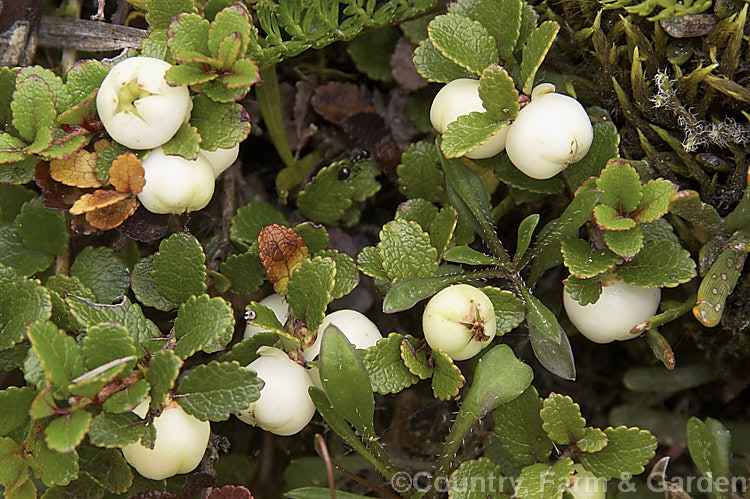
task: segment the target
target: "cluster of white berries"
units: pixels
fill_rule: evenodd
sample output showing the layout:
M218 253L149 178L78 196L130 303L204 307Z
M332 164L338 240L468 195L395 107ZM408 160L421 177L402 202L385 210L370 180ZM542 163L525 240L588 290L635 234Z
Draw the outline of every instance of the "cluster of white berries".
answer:
M199 210L205 207L213 196L216 177L232 164L238 156L239 144L232 148L213 151L200 150L196 159L188 160L180 156L164 154L161 146L168 142L190 117L192 102L187 85L169 86L164 75L172 66L161 59L140 56L126 59L116 64L101 83L96 99L97 111L103 126L114 140L131 149L150 151L142 161L146 182L142 191L137 197L145 208L154 213L180 213Z
M571 164L581 160L588 152L593 140L593 128L586 112L577 100L566 95L555 93L555 87L550 84L540 84L532 91L531 101L522 108L514 121L501 129L486 142L468 152L466 156L473 159L489 158L505 150L513 164L527 176L537 179L549 179ZM434 98L430 112L430 119L435 129L441 134L445 132L450 124L460 116L475 112L484 112L485 108L479 95L479 81L471 79L456 79L445 85Z

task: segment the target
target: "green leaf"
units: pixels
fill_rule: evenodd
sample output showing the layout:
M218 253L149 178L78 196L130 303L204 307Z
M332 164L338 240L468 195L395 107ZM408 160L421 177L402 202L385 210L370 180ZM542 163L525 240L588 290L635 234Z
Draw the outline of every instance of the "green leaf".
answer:
M687 423L687 442L690 455L696 467L701 474L710 478L713 483L711 489L711 495L716 499L721 499L725 497L722 491L721 483L730 478L730 448L731 434L721 422L715 419L709 418L704 422L692 416Z
M374 399L368 373L364 363L351 344L339 329L332 325L323 331L319 363L321 380L333 408L337 412L356 428L359 433L364 436L374 435L373 421L374 413Z
M177 303L183 302L191 296L204 294L206 287L206 276L205 257L203 249L197 239L191 235L184 233L176 233L161 242L159 246L159 251L154 255L152 278L158 293L168 300Z
M637 367L629 369L623 378L623 383L627 389L636 392L677 392L705 385L717 379L718 375L715 369L707 364L690 364L678 366L671 370L666 370L661 367Z
M540 218L540 214L533 214L528 216L519 224L518 233L518 239L516 253L514 258L517 260L523 257L530 244L535 229L538 224Z
M284 337L290 336L286 332L273 310L255 301L252 301L247 305L246 312L248 318L247 323L254 326L274 333ZM254 350L252 353L255 354Z
M643 196L635 212L631 215L637 222L642 223L652 222L660 218L667 213L670 205L670 199L676 192L677 188L672 182L663 179L649 180L643 187Z
M238 33L229 33L219 44L217 52L215 55L222 63L222 67L228 69L232 67L240 54L241 40Z
M441 258L453 237L457 226L458 219L458 215L455 209L450 206L443 206L433 220L428 229L432 246L438 250L438 259Z
M149 362L148 370L145 377L151 388L151 400L150 405L152 409L155 409L165 401L168 393L174 385L182 365L182 360L169 350L164 350L155 353Z
M5 491L7 492L10 485L28 476L28 465L24 459L23 452L20 446L10 438L0 438L0 468L0 483L6 487Z
M515 491L515 495L520 499L562 499L564 490L570 485L570 478L574 471L572 458L566 457L559 460L551 466L541 463L534 464L530 466L525 467L518 478Z
M533 179L516 168L512 163L506 154L499 154L496 158L495 172L499 180L515 188L535 193L544 194L561 194L564 190L564 186L561 179L555 177L543 180Z
M400 30L394 26L390 26L381 29L364 33L347 44L347 52L354 62L358 70L374 80L388 82L393 80L390 60L400 36Z
M553 444L541 427L543 422L540 416L542 408L542 400L533 386L529 386L523 394L512 400L499 405L493 412L493 417L495 424L494 431L503 448L507 452L517 461L524 464L532 464L536 462L543 462L547 460L551 452Z
M639 224L627 230L619 231L614 231L608 230L604 232L604 241L608 248L618 255L628 260L632 259L643 247L644 243L644 237Z
M230 237L234 240L250 245L257 242L258 237L262 228L268 225L277 224L286 226L288 224L283 214L269 204L257 202L250 202L238 209L232 219L230 229Z
M30 449L25 449L30 451L27 460L34 470L34 475L41 479L42 483L48 487L56 485L62 486L66 485L76 478L79 470L77 453L74 451L70 453L61 453L51 449L46 446L43 438L36 438Z
M424 199L419 198L415 199L410 199L398 206L394 219L417 222L424 231L429 231L430 224L438 213L438 209L434 204Z
M518 92L513 81L504 68L496 64L492 64L483 71L480 81L479 94L483 102L483 106L487 111L488 115L497 120L512 120L516 118L520 109L520 105L518 102Z
M586 420L581 416L580 407L569 396L553 393L544 400L543 407L540 414L543 421L543 428L551 440L559 444L567 445L581 439L585 436L585 432Z
M397 393L418 382L420 378L411 372L405 364L401 356L402 343L405 339L403 335L393 332L386 338L378 341L376 345L369 348L362 354L362 360L368 371L370 382L374 391L384 395L391 393Z
M561 247L565 265L570 271L573 276L583 279L597 276L608 271L615 266L619 259L618 255L607 249L596 250L591 247L588 242L578 238L573 237L569 237L563 240Z
M256 373L241 366L235 362L212 362L198 366L181 380L175 398L184 411L202 421L223 421L228 419L231 413L235 413L248 408L250 404L258 399L263 382L257 377Z
M294 231L302 238L310 253L314 255L324 250L328 247L329 239L329 235L325 227L314 224L310 222L305 222L295 226Z
M4 350L20 342L25 338L27 325L38 321L43 321L51 318L52 306L50 293L35 280L30 280L17 275L11 268L0 265L0 287L3 291L0 295L0 350Z
M521 288L521 292L527 309L527 313L526 320L529 325L545 335L554 342L557 339L559 326L558 322L553 312L534 296L525 288Z
M389 282L388 276L383 268L383 262L377 247L373 246L363 247L357 257L358 269L364 274L379 280Z
M39 131L54 125L56 116L54 96L48 84L38 75L32 74L17 82L11 104L13 116L12 122L14 127L18 132L21 138L28 142L34 142Z
M205 150L213 151L219 148L229 148L244 140L250 132L250 121L246 110L239 103L217 103L204 95L200 94L193 98L193 106L189 123L196 128L201 138L201 147Z
M50 253L56 255L64 253L68 247L68 227L64 217L58 212L52 211L43 207L41 198L36 198L24 204L16 220L17 229L25 247L35 251Z
M220 83L230 89L230 94L234 93L231 98L221 99L216 99L222 102L228 102L231 100L238 100L246 94L251 86L260 80L260 76L258 68L253 61L246 59L239 59L232 65L231 72L224 74L221 78ZM213 82L208 85L216 84Z
M321 257L333 259L335 263L335 274L334 285L330 295L334 299L338 299L350 293L359 283L359 273L353 259L344 253L332 249L318 252L314 257Z
M311 259L303 261L302 265L295 271L289 284L287 299L296 317L303 321L310 330L316 330L322 323L328 303L333 299L333 292L337 273L335 260L329 258L318 256Z
M67 415L59 416L50 422L45 430L45 440L49 449L64 453L72 452L82 441L89 429L92 419L92 415L88 412L84 410L79 410Z
M536 327L530 326L527 324L529 331L532 348L536 357L545 368L552 373L564 379L573 381L576 377L576 371L575 362L570 344L567 336L564 330L558 324L558 332L556 337L552 337L539 331Z
M606 204L599 204L593 211L596 222L600 228L612 231L626 231L635 227L636 223L634 219L629 218Z
M153 268L153 254L139 260L134 267L131 276L131 287L136 298L139 302L146 306L155 308L158 310L167 311L175 309L179 304L168 300L158 293L152 278Z
M643 196L642 187L639 175L633 167L624 160L610 160L607 165L596 182L597 188L602 192L601 203L615 210L621 214L626 214L636 210Z
M102 82L110 70L100 61L93 59L88 59L75 64L67 74L65 87L70 96L72 105L77 105L82 103L91 97L99 88Z
M105 411L115 413L122 413L131 411L149 395L150 387L149 383L144 379L140 379L132 385L114 394L105 400L102 407Z
M329 499L331 496L331 492L329 488L315 487L302 487L284 493L284 496L293 499ZM361 495L343 491L335 490L335 497L338 499L364 499L367 497Z
M521 80L523 83L523 92L529 96L534 85L534 81L537 71L543 62L555 39L560 28L559 24L553 21L545 21L530 34L522 51L521 70Z
M183 123L172 138L162 146L164 154L169 155L177 155L189 160L194 160L197 156L199 152L201 143L201 138L198 133L197 128L187 123Z
M498 62L498 54L495 40L480 23L463 16L451 13L439 16L432 20L428 26L429 39L443 55L456 64L476 74L480 74L488 65Z
M644 471L644 467L654 455L657 445L656 439L649 431L620 426L616 428L609 427L604 430L609 442L601 451L585 454L580 458L584 468L598 476L607 479L620 478L626 475L638 475Z
M495 287L487 286L481 289L491 301L495 311L496 321L496 335L502 335L514 329L522 323L525 317L525 309L524 302L510 291L505 290L501 290Z
M420 301L431 296L449 285L467 281L472 278L470 274L460 273L453 273L429 277L413 278L400 281L396 284L387 292L383 305L383 309L384 313L391 313L398 312L409 309L415 305Z
M448 400L458 395L460 388L464 385L466 381L459 368L454 364L452 359L444 352L440 348L431 350L434 363L434 368L432 378L432 388L435 398L442 400Z
M669 211L689 221L696 227L714 236L723 234L724 223L721 217L714 207L708 204L702 202L698 193L691 190L681 190L673 194L669 200Z
M584 437L580 439L576 442L576 446L581 450L589 453L601 451L606 446L608 442L606 434L601 429L590 427L586 427Z
M165 77L168 83L172 85L196 85L210 81L219 77L219 73L205 70L206 65L201 62L186 62L172 67L166 72Z
M241 254L232 255L223 262L220 268L222 273L232 281L232 291L241 294L249 294L257 291L267 278L267 274L259 258L257 244L251 250Z
M23 151L26 147L26 143L23 141L5 132L0 132L0 163L11 163L20 161L27 157L26 153ZM5 168L9 168L7 165Z
M129 287L130 272L121 259L114 252L111 248L87 246L77 255L70 269L70 275L77 278L94 293L98 302L103 303L112 303L122 298Z
M492 257L467 246L454 246L445 252L443 258L447 261L461 264L474 265L484 265L495 266L499 265L499 261Z
M593 140L589 152L585 155L583 159L576 163L571 165L566 169L568 177L568 183L573 190L577 190L583 181L590 177L598 177L610 159L619 157L619 146L620 138L616 126L610 121L604 121L593 125Z
M174 348L174 353L183 360L191 356L199 350L211 353L222 350L231 339L234 332L234 316L232 308L228 302L220 297L211 298L207 295L190 296L180 307L174 323L175 338L178 342Z
M626 283L646 287L675 287L682 283L689 282L696 274L696 264L690 257L690 253L679 245L671 242L647 243L634 259L625 263L619 268L617 273Z
M602 286L599 278L581 279L571 275L564 282L566 292L575 300L582 305L592 304L597 302L602 292Z
M414 277L427 277L436 274L439 262L437 251L431 244L429 236L416 222L408 222L404 220L395 220L384 225L380 233L380 241L378 247L383 263L383 267L392 283Z
M275 332L259 332L250 337L245 339L233 345L231 350L220 357L219 360L225 362L236 361L241 365L246 366L255 360L259 357L257 350L262 346L272 346L278 341L279 337Z
M29 419L29 412L36 395L35 390L28 386L22 387L16 387L12 386L0 391L0 406L4 408L0 415L0 436L7 436L14 430L25 424Z
M446 158L454 158L462 156L479 146L485 143L498 133L504 127L510 124L506 121L498 121L488 113L473 112L459 116L455 121L449 124L443 136L441 148Z
M44 371L48 374L50 383L58 387L66 387L70 381L83 373L84 362L80 347L76 343L74 339L55 327L51 322L36 321L28 326L28 336L35 354L39 360Z
M103 487L113 494L121 494L127 491L133 483L133 474L130 467L119 449L105 449L97 448L89 445L85 445L78 448L79 458L79 463L81 470L95 481L98 486Z
M411 143L401 157L401 163L397 168L398 181L400 192L410 199L422 198L435 204L445 198L445 184L443 172L440 168L440 156L434 143L423 141Z
M26 202L36 197L34 192L22 186L0 183L0 222L12 223Z
M420 75L428 81L433 82L447 83L456 79L476 77L473 74L444 56L433 44L428 38L421 41L415 51L413 61L416 68Z
M182 13L170 22L167 34L167 44L177 62L187 62L201 55L206 56L211 55L208 46L209 29L210 23L197 14L191 13Z
M211 24L211 28L208 34L208 47L212 55L215 55L219 53L221 43L231 34L236 34L241 44L239 49L240 54L244 54L247 48L251 33L252 23L246 10L242 5L231 5L219 11Z
M12 267L14 271L22 275L26 276L45 269L51 264L54 258L52 254L30 250L24 245L15 225L10 225L0 224L0 264Z
M499 498L505 496L504 491L501 467L486 457L482 457L474 460L463 461L457 469L450 475L449 498L462 499L474 499Z
M92 421L89 431L90 439L91 443L97 446L106 448L121 447L139 440L146 430L145 422L135 414L131 412L120 413L116 414L105 412L101 412Z
M181 13L195 11L194 0L146 0L148 5L146 19L153 30L163 29L167 28L174 17Z
M88 328L86 337L82 340L82 352L84 356L86 368L92 370L115 360L136 355L137 351L135 340L124 326L116 323L102 323ZM135 367L135 360L127 363L128 369Z
M402 360L411 373L423 380L429 378L433 372L433 367L428 364L428 357L426 348L419 348L420 341L408 334L401 342L400 348Z

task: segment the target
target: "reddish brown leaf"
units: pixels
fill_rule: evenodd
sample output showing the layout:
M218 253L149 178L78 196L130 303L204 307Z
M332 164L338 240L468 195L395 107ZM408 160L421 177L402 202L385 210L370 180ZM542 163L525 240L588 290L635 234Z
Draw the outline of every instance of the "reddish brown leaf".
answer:
M111 190L97 190L92 193L83 195L80 199L76 201L70 209L70 213L74 215L79 215L110 206L128 197L130 195Z
M133 215L127 218L117 229L125 236L136 241L147 243L156 240L161 239L166 233L169 219L169 215L161 214L155 214L142 207L138 207Z
M393 54L390 59L392 70L392 74L396 82L407 90L414 91L426 87L428 83L418 72L413 62L413 58L415 46L405 37L402 37L397 43Z
M360 112L348 116L342 119L339 124L343 130L352 141L361 146L370 148L383 138L386 132L386 127L385 120L379 114L372 112Z
M288 284L292 274L308 256L309 251L301 237L291 228L273 224L262 228L258 237L260 259L271 281L274 285L274 290L282 295L286 295Z
M97 177L95 173L95 168L97 160L97 153L84 150L79 150L66 159L56 159L51 161L50 166L50 176L57 181L67 185L84 188L93 187L99 187L103 184Z
M40 160L35 167L35 181L38 187L41 189L44 206L49 209L62 210L67 210L86 192L78 187L70 187L56 181L50 176L49 169L49 163Z
M135 212L138 205L136 198L131 195L111 205L94 210L86 213L86 220L94 227L101 230L109 230L117 227L122 224L125 220Z
M145 171L141 164L141 160L136 157L133 153L127 152L115 158L109 170L110 178L110 182L115 189L122 193L130 193L137 194L141 192L145 182Z
M375 108L371 94L365 87L360 87L353 83L345 82L331 82L317 88L311 101L313 107L317 113L332 122L338 123L345 118L353 114L365 112L377 113L377 109Z
M208 499L253 499L251 492L246 488L242 486L234 486L228 485L218 488L214 488L208 497Z

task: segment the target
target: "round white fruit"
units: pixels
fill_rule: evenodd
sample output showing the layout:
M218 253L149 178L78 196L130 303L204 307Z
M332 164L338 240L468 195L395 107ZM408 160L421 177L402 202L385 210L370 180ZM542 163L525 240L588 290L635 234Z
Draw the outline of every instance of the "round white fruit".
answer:
M165 79L165 74L172 66L164 60L147 57L132 57L117 63L103 80L96 97L97 112L104 128L114 140L132 149L151 149L162 145L171 139L190 114L192 107L192 103L187 86L170 86Z
M435 96L430 111L430 119L433 126L441 135L447 130L448 126L460 116L475 112L486 112L479 94L479 81L472 79L456 79L445 85ZM491 157L502 151L505 147L509 126L504 126L486 142L468 152L466 156L472 159L482 159Z
M200 152L211 164L214 170L214 173L216 178L234 163L238 156L239 152L239 143L230 148L222 148L211 151L201 149Z
M563 299L565 309L570 320L582 334L590 340L599 343L607 343L617 340L622 341L637 337L629 331L635 326L651 318L656 312L660 302L661 292L660 288L645 288L628 284L621 280L616 280L610 283L602 283L602 292L597 302L582 306L565 291Z
M426 306L423 315L423 330L426 341L434 349L439 348L454 360L463 360L473 357L491 342L496 332L496 319L493 305L485 293L473 286L465 284L459 284L445 288L432 297Z
M258 351L260 357L248 365L247 369L253 370L265 383L260 393L260 397L247 408L237 414L238 418L248 424L258 426L274 434L287 436L299 432L310 422L315 412L315 407L308 393L308 388L313 384L304 368L290 359L282 350L271 347L261 347Z
M365 349L375 345L377 341L383 338L377 326L369 319L364 315L357 311L348 309L343 309L326 315L318 330L318 334L314 343L302 352L303 356L306 361L312 361L318 356L321 348L322 337L324 332L329 325L335 325L356 349Z
M173 403L154 419L153 424L156 430L156 438L154 448L150 449L142 445L138 442L132 443L122 448L123 455L128 462L132 466L144 477L153 480L160 480L176 475L190 472L200 464L210 437L210 423L206 421L201 421L183 411L179 405ZM132 411L143 417L148 409L146 400Z
M176 155L166 155L161 148L156 148L141 162L145 172L145 184L142 191L137 195L138 199L145 208L153 213L166 214L177 214L189 211L196 211L205 207L212 198L215 186L214 170L210 162L200 154L192 161Z
M517 168L530 177L537 179L549 179L564 169L570 164L581 160L588 152L593 140L593 129L587 113L576 99L562 94L554 93L554 86L544 83L542 89L532 91L532 100L522 109L508 130L505 147L510 160Z
M289 306L284 297L276 293L274 293L259 301L259 304L266 306L273 311L276 317L283 326L289 316ZM249 338L261 332L266 332L267 330L247 323L244 333L244 339Z
M575 472L572 476L570 486L568 490L575 499L605 499L606 491L607 480L596 476L592 473L584 469L581 464L574 465Z

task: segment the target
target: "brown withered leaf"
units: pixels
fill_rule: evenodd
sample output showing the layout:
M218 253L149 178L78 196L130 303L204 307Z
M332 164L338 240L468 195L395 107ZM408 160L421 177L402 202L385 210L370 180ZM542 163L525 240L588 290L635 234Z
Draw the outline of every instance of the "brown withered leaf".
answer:
M71 223L71 229L78 234L87 235L92 234L97 229L91 225L86 219L84 214L81 214L74 217Z
M349 116L356 113L376 113L377 109L374 105L372 96L370 92L366 87L347 82L337 82L333 81L326 84L315 89L311 102L314 109L317 113L332 122L337 123Z
M402 37L398 42L392 55L390 60L392 69L392 74L396 82L407 90L414 91L426 87L428 83L417 71L414 65L413 60L414 51L415 47L406 37Z
M117 157L113 162L109 170L111 185L118 191L122 193L130 193L137 194L141 192L145 182L145 171L141 164L141 160L133 153L127 152Z
M83 195L85 191L77 187L73 187L65 185L56 181L50 176L49 169L49 163L40 160L35 167L35 182L42 192L43 204L47 209L63 210L67 211L73 204L77 200Z
M262 228L258 237L259 255L266 272L274 286L274 290L283 296L287 294L288 284L293 273L309 255L309 250L300 236L291 228L273 224Z
M125 236L136 241L147 243L162 238L166 233L169 220L169 215L152 213L140 206L133 215L127 218L117 229Z
M109 230L117 227L135 212L138 205L137 199L130 194L129 196L111 205L88 212L85 215L87 221L94 227L101 230Z
M66 185L84 188L97 187L102 186L102 182L96 176L95 170L97 159L97 153L84 150L80 150L75 153L66 159L58 160L52 160L50 164L50 174L53 179Z
M243 486L236 486L226 485L219 488L214 488L208 497L208 499L253 499L251 492Z
M78 200L73 205L69 210L71 214L78 215L89 212L112 205L128 197L130 195L111 190L97 190L92 193L85 194Z

